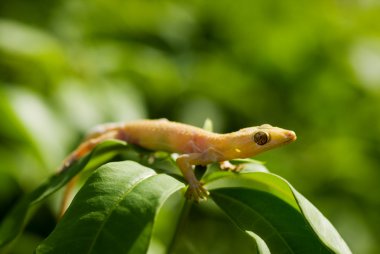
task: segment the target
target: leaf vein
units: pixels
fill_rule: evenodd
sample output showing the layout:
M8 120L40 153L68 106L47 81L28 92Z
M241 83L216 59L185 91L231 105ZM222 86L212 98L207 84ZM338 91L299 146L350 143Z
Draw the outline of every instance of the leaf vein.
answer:
M142 175L132 184L130 188L126 190L126 192L122 195L120 197L111 208L106 211L107 216L106 216L104 220L100 226L94 237L93 241L87 253L90 254L93 249L96 243L96 241L105 225L108 220L115 209L119 205L122 200L124 200L127 195L138 185L143 181L151 177L156 175L156 174L152 172L148 172L148 173Z

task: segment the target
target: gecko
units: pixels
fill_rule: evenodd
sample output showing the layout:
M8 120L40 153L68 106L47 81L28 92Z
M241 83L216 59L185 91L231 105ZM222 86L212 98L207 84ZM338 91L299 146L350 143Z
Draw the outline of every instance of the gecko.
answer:
M193 126L164 119L159 119L155 120L139 120L123 123L112 123L100 125L94 128L84 140L63 162L59 171L63 171L71 165L92 151L96 145L106 140L113 139L121 140L150 150L161 151L180 154L175 161L188 185L186 193L186 197L197 202L208 197L209 193L203 185L196 177L193 170L193 166L200 165L204 166L208 164L217 162L222 163L228 162L221 165L234 165L228 163L229 160L241 158L249 158L261 153L284 145L292 142L296 140L296 135L294 131L284 129L265 124L259 126L244 128L234 132L222 134L212 132Z

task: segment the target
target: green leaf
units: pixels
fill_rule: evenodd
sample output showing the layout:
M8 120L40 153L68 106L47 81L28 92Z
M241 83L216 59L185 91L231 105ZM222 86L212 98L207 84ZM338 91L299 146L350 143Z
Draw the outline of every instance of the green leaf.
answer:
M65 57L61 46L57 40L49 34L35 27L27 25L22 23L4 19L0 19L0 50L9 53L33 59L37 62L44 62L51 64L62 64Z
M323 242L331 249L336 253L351 253L347 245L333 226L322 214L319 210L304 197L291 186L290 186L295 197L303 214L310 225L315 232L318 232L318 235Z
M109 163L99 168L92 174L83 187L78 193L61 221L47 239L38 246L37 253L109 253L112 246L112 253L147 253L153 226L157 212L166 199L185 185L166 174L158 174L153 170L131 161Z
M213 132L213 123L211 119L207 118L204 123L203 128L203 129L208 131Z
M38 204L63 186L68 182L86 166L91 157L95 157L112 151L114 152L117 148L125 148L125 144L126 143L114 140L109 140L100 144L89 154L77 162L72 164L70 167L60 173L53 176L38 188L32 192L23 197L2 222L0 226L0 248L15 239L22 230L26 223L32 209Z
M215 172L207 177L207 181L205 186L209 189L211 196L216 203L236 224L240 228L244 231L249 231L253 232L262 238L272 253L315 253L317 249L319 253L351 253L346 244L335 229L325 217L286 181L280 177L270 173L261 172L257 172L242 174L235 174L228 172Z
M264 241L263 239L262 239L256 234L250 231L246 231L247 234L253 238L257 245L257 253L262 254L269 254L271 253L268 247Z

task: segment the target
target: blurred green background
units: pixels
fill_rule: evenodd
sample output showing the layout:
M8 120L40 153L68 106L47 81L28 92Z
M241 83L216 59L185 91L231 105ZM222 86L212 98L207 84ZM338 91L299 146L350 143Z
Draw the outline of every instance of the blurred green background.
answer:
M334 224L354 253L380 253L380 168L380 4L377 0L293 1L223 1L67 0L63 1L35 0L3 0L0 6L0 219L21 195L32 190L54 171L68 152L75 147L88 129L101 122L163 117L200 126L207 117L213 120L216 132L227 132L249 126L267 123L296 131L299 139L294 144L259 156L271 171L284 177L322 211ZM50 205L40 209L39 214L31 223L13 253L30 253L30 249L50 232L55 223L53 212L56 201L52 200Z

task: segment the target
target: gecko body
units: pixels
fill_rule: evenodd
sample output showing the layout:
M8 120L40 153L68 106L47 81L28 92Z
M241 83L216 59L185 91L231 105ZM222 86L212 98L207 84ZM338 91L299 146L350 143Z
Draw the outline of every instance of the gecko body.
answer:
M165 119L157 120L142 120L126 123L117 123L100 125L93 130L79 147L70 154L65 160L60 170L63 170L87 154L99 143L105 140L112 139L118 139L152 150L160 150L179 154L176 162L189 186L187 192L187 197L196 201L202 199L206 199L209 193L196 178L193 171L193 165L206 165L210 163L227 161L232 159L252 157L265 151L293 142L296 138L296 134L292 131L276 127L266 124L260 126L245 128L234 132L223 134L214 133L200 128L185 124L169 121Z

